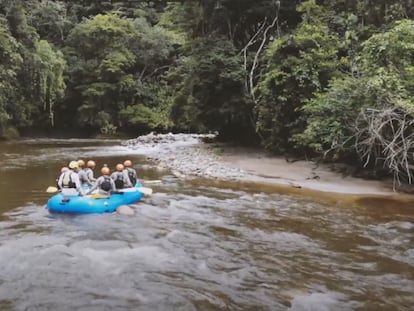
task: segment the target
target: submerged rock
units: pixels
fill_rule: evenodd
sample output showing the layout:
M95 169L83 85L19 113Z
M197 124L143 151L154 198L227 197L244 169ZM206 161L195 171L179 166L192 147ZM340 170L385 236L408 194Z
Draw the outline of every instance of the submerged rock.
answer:
M133 209L127 205L123 205L119 206L116 210L116 211L118 214L127 215L133 215L135 213Z

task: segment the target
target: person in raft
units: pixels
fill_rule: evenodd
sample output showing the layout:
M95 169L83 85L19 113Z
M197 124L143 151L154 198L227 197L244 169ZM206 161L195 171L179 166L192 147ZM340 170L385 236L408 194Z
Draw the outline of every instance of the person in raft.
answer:
M94 178L94 173L93 171L96 166L96 164L93 160L89 160L87 163L87 168L85 168L85 171L89 180L93 182L97 181L96 180L96 178Z
M115 184L113 180L109 175L111 170L107 167L103 167L101 170L102 176L96 179L96 180L93 186L87 193L87 195L92 193L94 190L98 189L98 193L104 195L108 195L108 196L112 193L110 192L115 192L116 190Z
M61 168L59 178L58 176L56 180L57 188L60 189L61 189L59 185L59 180L61 175L62 176L67 170L68 172L69 168L65 166L66 167L63 167Z
M79 179L83 188L87 188L87 189L93 186L93 182L88 178L85 166L85 163L82 159L78 160L78 164L79 168L75 171L78 173Z
M58 181L58 185L62 192L65 192L65 189L76 189L76 190L80 196L81 194L81 196L85 194L81 186L81 185L78 174L74 171L78 169L78 162L76 161L71 161L68 166L68 170L61 174Z
M117 164L116 167L116 171L111 174L111 177L114 181L116 188L117 189L129 188L132 187L128 174L129 173L125 170L124 169L124 165L120 164Z
M127 174L129 178L129 181L130 187L134 187L136 185L137 181L137 175L136 170L132 167L132 163L130 160L126 160L124 161L124 165L125 169L124 170Z

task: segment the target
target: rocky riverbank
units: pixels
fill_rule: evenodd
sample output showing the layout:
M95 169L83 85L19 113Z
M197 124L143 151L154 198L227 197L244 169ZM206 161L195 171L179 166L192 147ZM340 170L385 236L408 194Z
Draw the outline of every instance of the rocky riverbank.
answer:
M236 181L246 181L284 185L291 187L309 189L328 192L355 194L394 195L390 183L386 182L366 180L350 177L344 177L340 174L332 171L329 167L308 161L288 162L283 158L266 155L263 151L229 146L204 143L205 140L210 141L215 138L213 134L202 135L192 134L150 134L126 141L124 144L137 151L137 153L146 155L149 160L155 162L158 168L170 170L177 178L203 178Z
M219 154L215 152L215 148L208 144L203 143L203 141L214 139L215 134L159 134L155 135L153 133L133 139L123 143L131 148L137 150L137 153L145 154L149 160L157 164L158 169L172 170L173 174L180 178L188 178L197 177L229 180L236 180L248 178L249 174L240 168L232 167L221 161Z

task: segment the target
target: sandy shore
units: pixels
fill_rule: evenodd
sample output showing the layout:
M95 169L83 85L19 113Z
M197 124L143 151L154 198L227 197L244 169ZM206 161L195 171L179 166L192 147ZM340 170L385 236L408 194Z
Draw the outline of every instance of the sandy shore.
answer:
M162 134L156 135L150 134L125 142L128 146L147 156L149 160L157 164L157 168L170 170L176 177L186 179L198 177L214 180L237 182L254 182L275 185L294 189L329 193L346 194L361 196L365 195L382 196L408 196L406 195L398 194L393 191L391 182L367 180L343 176L339 173L333 172L328 166L315 164L309 161L302 161L288 162L283 158L266 155L263 151L224 145L206 144L201 141L210 135L180 134Z
M318 165L309 161L302 161L288 162L285 158L270 156L260 151L243 148L223 147L221 152L220 159L230 167L234 168L238 168L251 174L251 178L260 182L277 183L288 185L295 187L327 192L355 194L393 195L392 185L388 182L361 179L350 177L344 177L340 174L332 171L328 166L322 165Z

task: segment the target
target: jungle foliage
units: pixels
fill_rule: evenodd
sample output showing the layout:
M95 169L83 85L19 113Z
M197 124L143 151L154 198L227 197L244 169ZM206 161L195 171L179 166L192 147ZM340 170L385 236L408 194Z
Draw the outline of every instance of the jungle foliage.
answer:
M396 178L411 182L414 155L414 93L414 0L286 0L118 1L96 1L0 0L0 137L19 130L40 129L49 131L81 129L90 132L114 133L119 131L137 134L150 131L217 131L222 139L260 145L273 152L322 157L334 161L349 161L356 165L393 173Z

